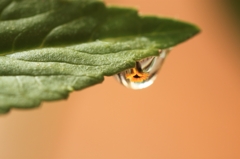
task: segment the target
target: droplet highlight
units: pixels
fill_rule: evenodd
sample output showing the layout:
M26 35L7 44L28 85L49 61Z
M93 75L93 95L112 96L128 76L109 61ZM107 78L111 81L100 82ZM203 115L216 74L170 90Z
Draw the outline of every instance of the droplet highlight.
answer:
M133 90L143 89L148 87L153 84L157 76L157 74L161 67L166 57L170 50L171 49L167 49L163 50L159 50L159 56L154 56L142 59L143 60L136 61L136 64L134 68L128 69L119 73L115 75L115 78L123 85L128 88L135 89Z

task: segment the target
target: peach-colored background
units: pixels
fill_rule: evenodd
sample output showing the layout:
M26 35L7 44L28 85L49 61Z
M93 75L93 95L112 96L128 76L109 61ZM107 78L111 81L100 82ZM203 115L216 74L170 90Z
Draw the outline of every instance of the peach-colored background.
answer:
M0 159L240 159L240 74L238 53L240 49L239 40L234 31L238 29L234 24L228 9L217 0L107 0L108 4L120 4L126 6L134 6L139 9L141 14L154 14L176 18L194 23L202 28L202 33L190 40L174 48L165 63L154 85L144 90L135 91L124 88L111 77L106 78L104 83L70 95L69 100L51 103L45 103L38 109L26 111L14 110L8 115L0 116Z

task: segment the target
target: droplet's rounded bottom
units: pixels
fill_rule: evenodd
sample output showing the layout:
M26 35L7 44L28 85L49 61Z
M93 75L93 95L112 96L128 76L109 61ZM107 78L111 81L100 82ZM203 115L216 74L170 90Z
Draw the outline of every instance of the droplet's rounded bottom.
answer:
M119 73L115 75L115 78L123 85L128 88L130 88L136 90L143 89L148 87L153 84L157 76L157 73L160 69L170 49L165 49L167 50L160 50L159 52L159 56L155 56L142 59L143 60L136 61L136 64L134 68L128 69Z

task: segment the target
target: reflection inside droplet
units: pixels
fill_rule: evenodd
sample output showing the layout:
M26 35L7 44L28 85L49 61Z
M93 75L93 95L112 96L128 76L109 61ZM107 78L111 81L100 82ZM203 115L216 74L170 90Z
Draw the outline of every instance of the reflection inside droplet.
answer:
M134 68L128 69L115 75L115 76L119 82L128 88L135 89L135 90L140 89L146 88L153 84L154 80L156 79L157 73L160 69L170 49L166 49L164 50L160 50L159 52L159 56L156 56L145 58L136 62L136 64Z

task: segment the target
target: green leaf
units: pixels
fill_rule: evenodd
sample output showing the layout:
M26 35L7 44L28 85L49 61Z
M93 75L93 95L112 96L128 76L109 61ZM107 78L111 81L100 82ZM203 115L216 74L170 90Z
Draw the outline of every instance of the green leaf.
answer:
M174 46L188 39L198 33L199 29L194 25L170 19L151 16L146 16L140 17L136 10L113 7L106 7L103 2L94 0L51 0L47 1L31 0L1 0L0 5L0 113L6 113L12 108L29 108L39 106L42 101L49 101L63 99L67 98L69 93L75 90L79 90L100 83L104 80L104 76L111 76L126 69L134 67L136 61L146 57L158 55L158 50Z

